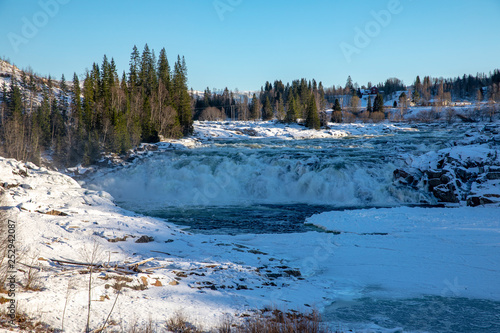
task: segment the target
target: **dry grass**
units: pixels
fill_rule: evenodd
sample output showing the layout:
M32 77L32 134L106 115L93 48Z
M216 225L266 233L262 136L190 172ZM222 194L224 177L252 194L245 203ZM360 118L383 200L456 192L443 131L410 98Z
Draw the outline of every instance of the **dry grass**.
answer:
M198 328L189 322L188 322L186 317L180 312L178 312L169 319L167 321L165 325L167 329L169 332L178 333L201 333L204 331L200 328Z
M43 289L43 285L40 274L41 269L37 266L38 264L38 255L33 255L29 263L18 270L24 273L23 288L29 291L40 291Z
M174 333L202 333L202 330L196 327L187 321L186 317L181 313L176 313L174 316L167 320L166 325L167 330Z
M271 333L294 333L298 332L311 333L325 333L332 332L321 321L321 317L317 311L313 311L309 313L303 313L295 311L284 312L280 310L275 309L273 310L265 311L262 315L250 318L246 323L231 331L238 333L258 333L262 332Z
M34 319L41 316L35 316L28 314L28 313L17 308L16 310L15 318L11 318L11 316L5 311L0 311L0 328L9 329L14 329L14 331L25 332L33 332L37 333L46 332L60 332L60 330L54 328L45 323L40 320Z

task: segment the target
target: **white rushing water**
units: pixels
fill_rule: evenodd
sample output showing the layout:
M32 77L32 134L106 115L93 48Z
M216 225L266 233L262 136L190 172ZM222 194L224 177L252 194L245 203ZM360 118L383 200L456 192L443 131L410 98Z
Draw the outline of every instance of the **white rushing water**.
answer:
M203 230L233 228L232 233L251 232L255 223L267 222L268 226L287 223L291 226L301 224L307 216L323 211L348 208L385 207L433 202L427 194L393 185L393 172L397 166L404 164L404 153L420 154L435 147L442 147L450 133L446 131L431 132L404 132L377 136L353 137L305 140L254 139L221 139L200 148L162 152L124 168L119 168L90 179L91 186L109 192L122 207L143 213L166 218L173 222ZM256 228L257 232L273 232L286 231L287 227L276 229ZM293 227L288 231L300 231Z

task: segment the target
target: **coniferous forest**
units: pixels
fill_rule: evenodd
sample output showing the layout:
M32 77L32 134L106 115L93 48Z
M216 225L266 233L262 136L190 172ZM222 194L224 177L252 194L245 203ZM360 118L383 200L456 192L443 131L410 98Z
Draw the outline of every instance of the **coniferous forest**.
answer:
M56 164L61 165L91 164L100 158L100 153L104 151L122 153L142 142L157 142L161 136L169 138L179 138L193 132L191 99L187 86L187 68L184 57L178 56L172 69L163 48L158 55L146 44L141 54L135 45L130 57L130 70L119 75L113 57L110 61L105 54L101 64L94 63L81 82L75 72L72 83L68 83L63 75L57 86L51 78L41 79L30 72L22 71L20 80L12 74L10 88L4 83L2 87L1 126L2 154L20 160L30 160L36 163L40 162L41 152L50 151ZM41 94L41 101L36 101Z

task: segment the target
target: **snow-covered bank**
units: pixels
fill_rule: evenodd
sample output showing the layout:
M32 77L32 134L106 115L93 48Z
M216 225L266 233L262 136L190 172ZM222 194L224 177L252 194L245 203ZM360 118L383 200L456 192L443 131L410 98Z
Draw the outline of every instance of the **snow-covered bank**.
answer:
M332 232L340 233L336 239L337 246L334 267L335 282L340 283L354 280L361 285L376 285L377 289L371 292L378 297L394 297L417 296L423 294L500 300L500 291L497 287L500 276L500 222L498 208L414 208L400 207L389 209L375 209L324 213L309 218L307 222Z
M116 207L107 193L85 190L69 177L34 166L0 158L0 178L7 193L7 203L12 218L17 221L18 246L25 248L23 262L40 267L41 292L25 291L19 285L16 296L19 306L36 315L55 327L60 327L66 300L65 329L69 332L81 331L85 324L89 276L82 267L56 264L55 259L86 261L95 244L99 245L98 260L111 265L137 262L149 258L155 259L142 266L143 272L127 276L129 288L123 287L112 316L114 320L129 325L136 321L147 321L150 316L159 325L178 310L194 323L208 329L217 325L227 313L236 321L241 314L266 306L305 309L313 307L323 310L336 301L364 297L412 297L422 295L457 296L500 300L500 294L496 284L500 279L500 261L498 256L500 243L500 222L496 208L421 209L403 208L323 213L307 221L335 233L313 232L298 234L219 236L191 235L163 221L137 215ZM92 328L100 327L112 306L116 293L112 286L118 282L114 272L95 272L92 291ZM154 237L150 243L135 243L142 236ZM60 215L42 214L50 211L64 213ZM157 268L146 275L145 268ZM19 270L18 276L21 283L23 275Z

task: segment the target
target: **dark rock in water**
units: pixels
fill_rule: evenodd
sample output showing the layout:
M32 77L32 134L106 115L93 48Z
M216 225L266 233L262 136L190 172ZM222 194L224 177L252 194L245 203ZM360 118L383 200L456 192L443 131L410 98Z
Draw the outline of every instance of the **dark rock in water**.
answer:
M416 185L416 181L415 177L404 170L400 169L396 169L393 173L393 179L399 181L401 184L406 185L414 186Z
M258 134L256 130L251 128L249 129L242 129L242 132L247 135L250 136L257 136Z
M478 206L488 204L495 203L495 202L483 196L472 196L467 199L467 206L475 207Z
M142 236L134 242L137 243L148 243L154 241L154 238L149 236L144 235Z
M486 174L486 178L489 180L496 180L500 179L500 172L490 172Z
M158 151L158 149L159 149L157 145L153 144L150 144L145 147L147 149L145 150L152 151Z
M440 178L444 173L444 171L440 170L428 170L424 173L426 173L429 179L434 178Z
M434 188L438 186L443 184L443 182L438 178L433 178L428 180L428 185L429 191L433 191Z
M452 178L450 175L451 174L443 174L440 179L441 183L443 184L447 184L451 182Z
M444 158L440 160L437 162L437 167L440 169L442 169L446 162Z
M393 173L394 178L406 178L411 175L410 174L404 170L400 169L395 169Z
M454 203L458 203L459 201L455 193L455 186L451 184L452 185L446 185L442 184L440 185L435 187L432 191L435 197L441 201L444 202Z
M460 168L455 169L455 173L457 177L461 180L466 183L467 182L473 178L477 176L477 173L463 167L458 167Z

